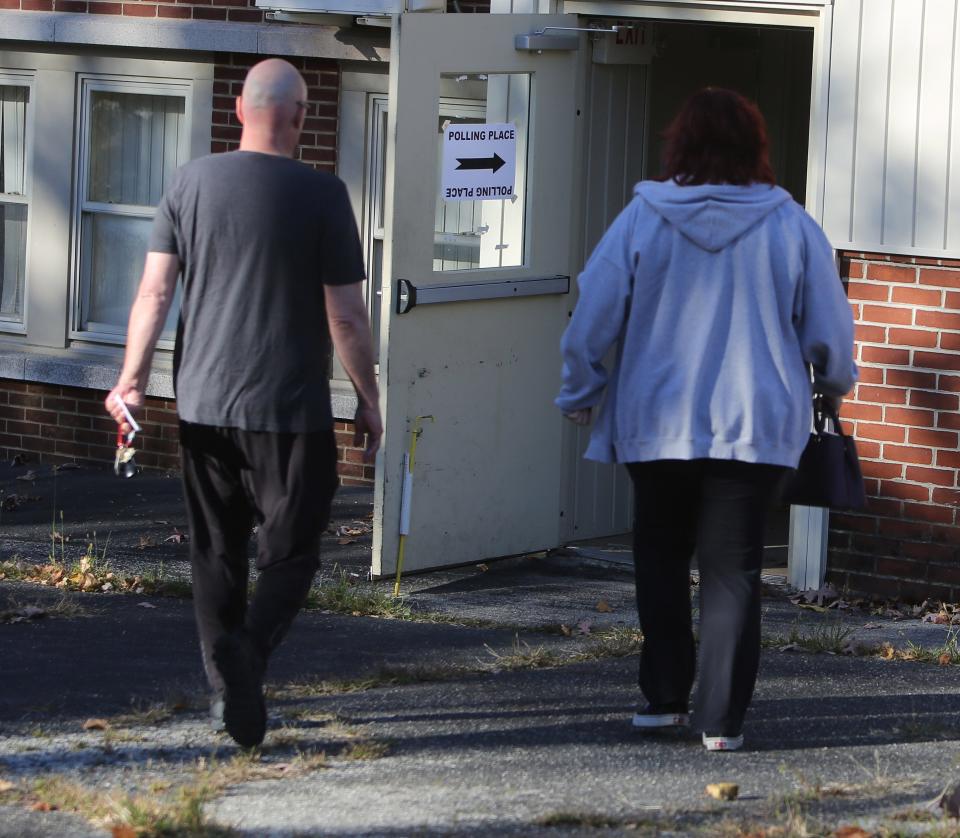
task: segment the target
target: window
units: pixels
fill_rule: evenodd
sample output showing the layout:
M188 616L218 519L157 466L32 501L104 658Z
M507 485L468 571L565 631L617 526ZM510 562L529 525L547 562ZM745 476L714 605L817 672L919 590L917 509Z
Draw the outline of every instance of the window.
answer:
M78 228L75 235L75 253L77 298L74 322L75 335L110 342L123 342L130 308L140 278L155 210L176 167L189 159L187 90L173 85L128 83L86 78L82 82L78 176ZM164 329L165 338L172 338L179 306L176 300Z
M30 98L30 88L23 77L0 75L0 328L7 330L22 330L25 308L24 304L26 268L29 169L28 162L28 125Z
M511 267L524 265L526 194L526 152L530 118L531 78L529 74L446 74L441 79L441 89L449 90L453 85L463 98L439 97L438 185L444 181L441 166L458 162L457 171L467 188L456 190L455 197L446 197L438 186L435 216L433 271L438 272ZM447 151L444 147L447 129L463 126L463 131L451 131L468 136L478 135L478 141L472 146L474 158L444 160ZM514 139L502 158L493 158L494 144L481 128L486 124L507 129ZM492 179L499 171L503 183L491 187ZM502 190L509 188L509 197L500 197Z

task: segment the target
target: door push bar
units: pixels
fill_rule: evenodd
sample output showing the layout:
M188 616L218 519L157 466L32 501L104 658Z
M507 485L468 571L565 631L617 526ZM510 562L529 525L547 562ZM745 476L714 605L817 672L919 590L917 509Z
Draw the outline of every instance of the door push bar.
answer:
M405 314L418 305L472 301L554 294L568 294L570 289L570 277L562 275L548 277L472 283L427 285L418 287L404 279L397 280L396 306L396 314Z

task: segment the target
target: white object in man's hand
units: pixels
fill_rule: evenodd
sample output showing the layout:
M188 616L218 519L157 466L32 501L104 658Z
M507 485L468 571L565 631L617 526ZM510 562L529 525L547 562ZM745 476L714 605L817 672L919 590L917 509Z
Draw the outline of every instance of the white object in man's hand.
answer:
M564 417L579 426L585 426L589 424L591 420L592 408L585 408L563 413Z

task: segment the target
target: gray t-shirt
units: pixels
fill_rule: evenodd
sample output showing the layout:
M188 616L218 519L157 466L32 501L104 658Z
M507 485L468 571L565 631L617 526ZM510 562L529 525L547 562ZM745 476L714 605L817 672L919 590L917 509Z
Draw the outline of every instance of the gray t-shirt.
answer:
M333 175L322 173L289 158L255 152L238 151L199 158L178 169L157 210L148 250L178 255L182 268L182 302L174 360L175 388L180 419L190 422L255 431L308 432L332 428L329 387L330 345L323 286L354 283L364 279L362 249L344 184Z

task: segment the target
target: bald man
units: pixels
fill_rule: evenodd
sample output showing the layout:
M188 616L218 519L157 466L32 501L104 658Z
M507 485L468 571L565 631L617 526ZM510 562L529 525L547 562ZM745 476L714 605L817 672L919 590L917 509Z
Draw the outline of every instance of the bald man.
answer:
M167 186L153 225L143 277L131 311L123 369L105 405L125 433L129 430L116 396L135 412L142 407L154 348L181 276L182 301L174 358L183 476L189 525L195 610L204 666L212 690L211 715L243 747L254 747L264 739L267 718L262 685L267 661L303 605L319 563L319 539L327 524L337 478L329 383L331 341L357 392L356 444L366 438L365 460L372 463L382 432L363 286L364 270L356 226L342 181L293 160L308 106L304 80L289 63L271 58L250 69L235 111L243 127L239 151L199 158L178 169ZM257 586L248 605L248 540L257 522Z

